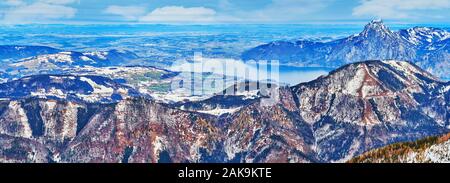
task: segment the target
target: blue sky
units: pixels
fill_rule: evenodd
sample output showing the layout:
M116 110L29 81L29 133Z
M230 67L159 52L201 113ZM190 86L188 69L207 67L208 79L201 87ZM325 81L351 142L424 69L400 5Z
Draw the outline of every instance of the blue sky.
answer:
M48 23L300 23L329 22L333 23L367 21L374 18L381 18L385 20L409 23L450 23L450 0L318 0L0 0L0 23L7 24Z

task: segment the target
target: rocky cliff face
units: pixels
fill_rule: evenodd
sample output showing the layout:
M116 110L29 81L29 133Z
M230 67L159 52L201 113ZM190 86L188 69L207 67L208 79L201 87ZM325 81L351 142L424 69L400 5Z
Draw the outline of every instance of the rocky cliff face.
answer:
M200 161L200 149L204 150L205 156L216 148L216 144L222 140L216 121L211 116L192 113L171 109L143 98L137 98L122 101L114 104L87 104L59 101L50 101L46 99L35 99L15 101L4 101L1 105L3 110L1 118L1 132L5 137L1 141L12 145L2 147L3 152L20 151L36 154L47 158L36 158L32 159L23 157L18 159L13 153L3 153L2 156L5 161L19 161L26 160L32 162L50 161L63 162L191 162ZM24 140L34 142L29 144L23 144ZM36 152L29 149L39 149Z
M0 143L2 146L0 149L0 162L5 163L46 163L51 161L51 153L46 146L36 141L26 138L16 137L0 134Z
M172 162L200 162L202 157L201 152L206 157L212 155L217 148L217 144L224 139L220 135L220 129L216 120L210 116L187 112L169 108L145 99L133 99L131 100L125 100L110 106L102 107L101 111L95 113L89 120L84 127L73 141L69 143L65 149L56 155L63 162ZM86 157L85 154L91 154Z
M279 88L279 102L274 105L266 106L261 104L261 102L255 103L236 112L228 118L230 124L226 131L225 149L228 159L232 159L239 162L322 162L316 157L314 144L315 140L311 126L302 119L300 115L290 88Z
M327 76L292 87L278 87L278 101L273 105L261 105L263 98L244 105L233 113L217 116L181 110L168 105L157 103L151 99L137 96L125 98L116 102L104 103L42 98L5 98L0 103L0 160L7 162L43 162L47 161L66 162L328 162L345 161L366 151L392 143L419 139L427 136L444 133L449 130L449 83L442 82L416 66L405 62L391 61L368 61L344 66Z

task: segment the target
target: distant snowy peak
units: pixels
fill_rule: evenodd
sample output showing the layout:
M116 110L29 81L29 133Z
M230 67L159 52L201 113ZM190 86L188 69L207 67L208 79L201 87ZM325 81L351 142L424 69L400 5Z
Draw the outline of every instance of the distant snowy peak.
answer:
M84 76L62 75L36 75L27 77L1 84L0 85L0 98L11 100L24 99L32 97L51 99L59 99L73 101L97 102L104 103L116 102L130 96L139 96L140 93L129 87L119 84L108 78L99 76Z
M437 28L425 27L416 27L408 29L399 31L400 36L405 39L409 42L417 46L423 45L424 44L428 44L445 40L450 38L450 32L447 31L442 29Z
M450 49L449 42L450 33L443 29L424 27L416 27L395 32L390 30L381 20L374 20L367 24L362 32L345 38L324 42L296 41L297 42L279 41L258 46L244 52L241 57L245 61L253 60L257 61L262 60L279 60L281 64L304 66L313 66L332 67L337 68L346 64L368 60L401 60L411 62L444 79L448 79L448 74L450 59L449 55Z
M362 32L357 35L360 36L368 37L373 36L378 36L385 37L390 36L390 37L394 36L394 33L386 26L384 24L382 20L373 20L368 24L367 24Z
M398 32L391 31L381 20L374 20L367 24L364 30L360 33L356 35L361 37L367 38L371 37L390 38L394 39L400 43L405 44L404 40L405 41L415 46L422 47L429 47L434 44L441 42L450 38L450 32L443 29L430 27L421 27L417 26L412 28L399 30Z

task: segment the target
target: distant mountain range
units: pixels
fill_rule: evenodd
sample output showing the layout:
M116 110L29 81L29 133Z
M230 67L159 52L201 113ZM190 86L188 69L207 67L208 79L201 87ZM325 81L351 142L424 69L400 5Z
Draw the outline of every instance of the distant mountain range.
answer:
M303 66L310 66L339 67L346 64L366 60L388 60L392 59L412 62L424 69L442 78L449 79L450 73L450 32L439 28L421 27L417 27L401 30L394 32L384 25L381 20L375 20L367 24L362 32L345 38L327 42L317 42L302 40L293 42L285 41L278 41L265 44L249 50L242 54L242 59L247 61L252 60L278 60L283 64Z
M292 87L277 87L279 101L273 106L261 106L262 98L251 96L250 101L241 105L233 105L221 99L220 107L238 107L234 111L218 116L195 111L197 109L212 109L217 106L213 98L183 106L190 110L184 110L180 104L162 104L136 93L109 103L91 102L84 100L69 100L65 98L36 97L31 94L40 87L50 90L58 89L63 94L71 93L76 96L93 95L97 89L104 87L119 91L126 87L101 78L76 77L72 87L69 76L35 76L5 83L0 88L1 99L0 105L0 161L5 162L343 162L373 149L398 142L417 140L429 136L444 134L450 131L449 113L450 93L450 83L441 81L427 72L410 63L397 61L365 61L346 65L318 79ZM230 98L230 102L244 98ZM16 92L10 88L23 88ZM47 87L43 83L50 83Z
M9 82L0 84L0 99L17 100L34 97L44 99L62 100L71 101L83 101L91 103L111 103L119 101L130 96L138 96L139 92L130 87L122 85L108 78L100 76L94 76L54 75L34 75Z
M88 52L66 51L54 48L42 46L30 46L8 45L0 46L0 62L2 63L0 66L0 81L6 81L20 78L25 76L41 74L66 74L70 71L76 70L80 70L80 68L98 68L116 66L127 65L129 61L140 58L134 53L129 51L123 50L96 51Z
M53 54L58 53L64 51L62 50L45 46L31 46L11 45L1 45L0 48L0 60L5 61L13 61L22 59L35 56L47 54Z
M187 73L175 72L151 66L145 66L140 57L132 52L124 50L94 51L83 52L71 51L64 51L50 47L36 46L0 46L0 50L5 54L0 67L0 83L17 80L27 76L46 75L52 75L97 76L108 78L144 93L153 95L158 101L162 101L167 103L176 102L191 98L186 92L169 93L172 81L175 77L180 78L191 79L191 73ZM216 78L223 78L222 74L213 77L209 74L210 81ZM196 78L204 77L203 73L194 73ZM205 91L205 94L209 95L214 93L214 91Z
M32 68L42 68L40 69L51 68L53 65L53 68L57 67L82 66L94 66L98 67L111 66L115 66L123 64L124 61L138 58L138 56L131 52L127 51L109 50L111 51L88 52L80 53L82 52L64 51L52 54L45 54L21 59L11 64L11 66L15 67Z

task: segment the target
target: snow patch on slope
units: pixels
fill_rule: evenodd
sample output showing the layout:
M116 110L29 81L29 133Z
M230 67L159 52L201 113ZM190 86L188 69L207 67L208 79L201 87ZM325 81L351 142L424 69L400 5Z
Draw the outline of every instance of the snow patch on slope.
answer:
M88 82L94 90L93 92L94 94L107 95L109 96L113 94L114 90L115 89L111 88L102 85L98 85L97 83L90 79L86 77L80 77L80 80L83 81Z
M236 112L242 108L240 107L236 108L226 109L217 108L212 110L198 111L196 112L209 114L213 115L220 116L224 114L231 114Z
M348 94L354 95L358 93L358 91L361 87L362 86L364 81L365 73L364 69L358 69L356 72L354 77L349 81L344 89L343 93Z

